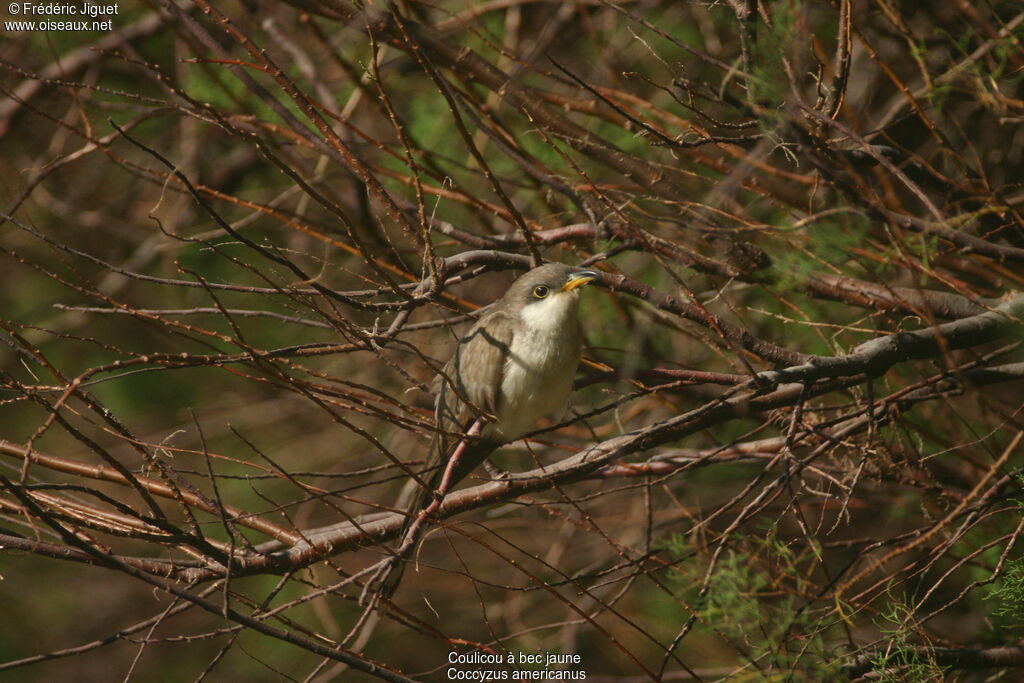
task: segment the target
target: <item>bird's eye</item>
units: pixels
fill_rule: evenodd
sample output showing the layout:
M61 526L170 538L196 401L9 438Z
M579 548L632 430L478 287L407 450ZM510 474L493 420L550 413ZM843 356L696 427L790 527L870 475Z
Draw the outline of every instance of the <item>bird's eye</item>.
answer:
M533 290L533 295L535 298L542 299L548 296L550 289L548 286L542 285L537 285Z

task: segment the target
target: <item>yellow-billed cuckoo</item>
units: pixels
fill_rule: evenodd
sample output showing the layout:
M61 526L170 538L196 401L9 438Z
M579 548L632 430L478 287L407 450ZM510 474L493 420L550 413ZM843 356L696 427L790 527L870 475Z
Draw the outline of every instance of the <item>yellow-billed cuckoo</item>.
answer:
M445 492L480 464L498 446L515 440L535 428L538 420L546 416L559 417L565 408L580 358L582 337L578 315L580 288L598 277L598 273L553 262L533 269L516 280L501 299L492 306L461 340L438 380L435 418L438 427L427 464L428 477L412 500L403 532L404 544L397 558L415 541L406 534L443 482ZM388 596L396 587L400 571L385 579L383 593Z
M595 272L553 263L538 267L521 276L461 340L438 381L435 417L439 430L432 446L433 465L444 464L462 435L478 417L495 418L483 427L479 439L466 451L492 450L500 444L513 441L535 428L538 420L546 416L558 417L564 411L579 362L582 338L578 316L579 288L598 277ZM464 477L479 463L468 457L453 472L452 484Z

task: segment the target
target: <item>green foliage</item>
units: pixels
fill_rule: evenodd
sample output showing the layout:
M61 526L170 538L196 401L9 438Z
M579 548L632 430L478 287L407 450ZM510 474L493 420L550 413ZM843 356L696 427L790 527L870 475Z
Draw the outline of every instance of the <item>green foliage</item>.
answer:
M1008 630L1018 633L1024 630L1024 558L1018 558L1007 562L1006 568L1000 579L991 585L984 598L992 604L990 614L998 630Z
M851 260L853 250L864 245L871 222L860 213L846 213L838 217L825 218L809 224L789 239L798 241L802 248L782 250L773 255L773 261L769 271L776 287L783 291L799 290L813 273L824 270L826 265L843 266ZM778 214L773 218L781 229L785 229L787 217Z
M749 96L752 103L760 107L773 108L783 99L788 86L783 63L783 59L793 44L796 28L796 19L801 11L801 2L790 2L777 5L773 14L773 25L770 27L760 26L755 41L751 48L751 62L750 67L752 78L749 82ZM761 122L762 129L771 131L775 126L775 122L767 114Z
M880 680L892 683L924 683L943 679L943 670L936 661L930 650L913 646L912 642L916 636L914 612L911 606L905 602L897 599L890 602L888 610L882 614L878 626L888 639L888 643L886 647L873 653L870 658L872 669L880 676Z
M990 606L990 616L998 632L1019 634L1024 632L1024 556L1007 560L1002 576L985 588L984 599ZM1024 511L1024 501L1016 500L1018 511ZM1024 475L1017 474L1018 484L1024 485ZM998 549L993 548L993 553Z
M770 526L762 536L733 534L734 544L719 556L709 580L704 600L698 607L702 625L738 650L771 680L788 680L795 676L802 680L834 680L841 662L830 654L830 635L836 624L824 621L819 613L805 606L799 596L813 587L807 580L807 565L814 562L820 551L812 547L797 552L779 537L777 528ZM670 574L671 580L694 598L707 570L707 564L698 560L696 540L676 534L666 542L667 549L682 561L677 565L678 571Z

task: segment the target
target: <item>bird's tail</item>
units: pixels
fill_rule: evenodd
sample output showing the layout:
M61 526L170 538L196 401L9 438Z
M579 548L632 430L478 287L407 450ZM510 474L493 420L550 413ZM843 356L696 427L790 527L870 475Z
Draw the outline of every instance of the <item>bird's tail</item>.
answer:
M393 560L387 567L383 576L377 577L377 591L382 597L389 598L394 594L401 580L408 557L414 552L420 538L408 538L415 522L436 498L441 495L438 490L443 480L451 453L443 454L439 451L441 440L435 439L431 446L431 454L427 461L428 477L423 480L425 486L418 481L409 482L415 485L414 491L404 490L400 498L397 506L405 510L405 519L398 540L398 550ZM453 470L448 485L448 491L477 467L500 445L489 441L478 441L473 443L467 444ZM422 533L422 525L418 531Z

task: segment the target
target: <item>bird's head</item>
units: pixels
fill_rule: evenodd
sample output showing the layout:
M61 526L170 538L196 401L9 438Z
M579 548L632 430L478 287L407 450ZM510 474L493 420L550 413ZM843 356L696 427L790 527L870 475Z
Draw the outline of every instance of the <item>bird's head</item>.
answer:
M599 278L597 271L584 270L557 263L550 263L530 270L515 281L506 294L503 302L512 308L534 315L541 315L552 318L559 318L575 311L581 287Z

